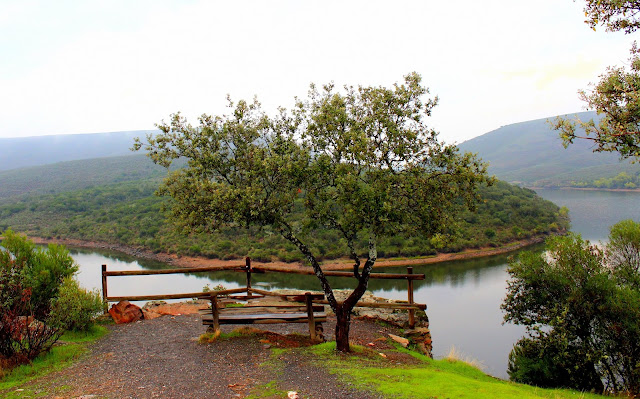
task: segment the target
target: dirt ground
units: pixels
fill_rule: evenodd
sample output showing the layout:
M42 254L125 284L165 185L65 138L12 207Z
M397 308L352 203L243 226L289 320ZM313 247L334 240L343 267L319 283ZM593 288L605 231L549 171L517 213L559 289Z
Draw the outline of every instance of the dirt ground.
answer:
M380 398L374 391L357 389L314 362L312 357L297 350L273 353L271 348L309 345L307 324L267 324L268 333L220 340L207 344L198 343L198 337L206 330L197 314L188 314L178 316L166 316L134 323L109 326L110 333L91 346L89 354L69 368L54 373L29 383L28 387L45 397L61 399L74 398L239 398L247 396L252 389L269 383L282 392L295 391L303 398ZM396 363L416 362L412 357L396 352L388 339L388 333L399 334L396 329L368 320L353 320L351 330L352 343L371 347L376 352L385 354L385 361ZM325 325L325 335L332 340L336 321L329 319ZM222 332L229 332L241 326L223 325Z

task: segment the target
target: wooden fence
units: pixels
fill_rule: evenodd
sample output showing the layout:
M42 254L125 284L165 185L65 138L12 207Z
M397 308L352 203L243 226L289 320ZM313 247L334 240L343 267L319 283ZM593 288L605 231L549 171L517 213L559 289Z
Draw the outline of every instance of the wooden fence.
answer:
M236 289L246 291L249 298L254 294L262 294L267 291L251 288L251 277L253 273L284 273L308 275L316 275L312 270L286 270L265 266L252 266L250 257L246 259L244 264L209 267L179 268L175 269L120 271L107 271L107 265L102 265L102 289L103 301L106 303L124 300L134 301L197 298L209 299L215 291L211 292L204 292L132 296L109 296L107 278L118 276L133 276L194 273L228 271L246 272L246 288ZM413 280L425 280L425 274L413 274L413 267L407 267L407 273L370 273L370 279L407 279L407 300L394 303L378 303L359 301L356 306L361 307L399 309L409 310L409 324L412 328L415 324L415 310L426 310L426 304L414 303ZM336 277L353 277L353 273L344 271L324 271L325 276ZM313 303L328 304L327 300L321 300Z

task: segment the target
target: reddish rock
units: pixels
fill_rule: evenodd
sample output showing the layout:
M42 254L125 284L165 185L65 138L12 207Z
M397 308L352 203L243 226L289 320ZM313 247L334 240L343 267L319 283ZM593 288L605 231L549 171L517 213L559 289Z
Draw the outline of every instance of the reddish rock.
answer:
M109 310L109 313L117 324L128 323L140 320L144 318L142 310L137 305L131 304L129 301L125 300L113 305Z
M195 301L172 303L167 303L163 301L153 301L147 302L143 308L143 312L145 313L145 319L147 319L147 313L151 314L151 318L158 317L157 315L165 315L178 316L186 314L197 314L199 310L208 308L209 301L199 300L200 301Z

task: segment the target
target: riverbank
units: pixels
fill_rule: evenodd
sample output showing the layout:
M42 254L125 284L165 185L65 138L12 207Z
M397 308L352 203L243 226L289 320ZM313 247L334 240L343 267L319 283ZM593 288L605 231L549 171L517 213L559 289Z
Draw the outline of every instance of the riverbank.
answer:
M613 189L607 188L583 187L572 187L561 186L557 187L525 187L534 191L539 189L552 190L563 190L586 191L595 191L618 192L633 192L640 193L640 188L633 189L629 189L625 188L626 189L617 188Z
M116 244L112 244L101 242L72 239L50 239L38 237L28 237L38 244L47 244L51 243L60 244L72 247L113 250L137 257L161 262L178 267L221 267L243 263L243 259L230 260L214 259L202 257L184 256L165 253L155 253L146 249ZM509 253L544 241L544 236L538 236L510 243L496 248L492 247L476 249L470 249L455 253L440 253L436 255L424 257L406 258L378 259L374 267L378 268L385 267L402 267L441 263L450 261L480 258ZM298 262L290 263L281 261L263 262L252 261L252 265L267 265L287 270L305 269L309 267ZM341 259L322 262L323 270L351 270L353 266L352 260Z

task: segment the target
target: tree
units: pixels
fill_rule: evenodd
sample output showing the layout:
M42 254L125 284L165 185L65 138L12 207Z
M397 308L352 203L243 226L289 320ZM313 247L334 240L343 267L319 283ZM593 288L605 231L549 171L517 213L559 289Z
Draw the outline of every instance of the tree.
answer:
M517 381L546 387L565 387L585 390L627 392L636 395L640 392L640 287L638 283L638 249L640 245L640 224L624 220L611 228L610 241L603 250L573 234L564 237L553 237L547 240L546 251L542 253L525 253L510 263L509 272L511 276L502 308L505 312L505 321L527 326L528 335L517 343L510 355L508 371L511 378Z
M383 237L403 232L427 234L446 233L452 226L457 213L463 206L472 207L477 198L476 187L487 180L485 167L471 154L460 155L455 146L447 146L437 141L437 133L425 125L424 121L437 103L437 99L421 100L429 91L422 86L420 75L413 73L391 89L382 87L345 87L341 93L331 84L319 89L312 84L307 101L298 101L291 114L282 108L276 117L266 116L257 101L230 103L233 114L213 117L203 114L198 127L193 127L179 114L173 114L171 122L158 125L161 133L154 137L148 136L145 148L153 161L167 168L176 158L185 157L188 163L186 167L170 174L158 192L169 197L172 218L188 232L194 230L212 231L224 226L264 226L281 235L298 248L312 267L337 318L336 337L338 351L349 351L350 312L366 290L371 270L377 259L377 242ZM316 256L316 249L306 244L317 229L332 229L339 232L349 248L348 256L353 260L354 290L342 303L337 300ZM365 237L366 247L358 247L359 238ZM295 210L303 213L302 219L292 217ZM143 143L137 139L134 149L142 149Z
M578 118L572 120L558 116L552 124L552 128L559 131L565 147L574 142L575 138L592 140L596 146L594 151L618 152L622 158L640 159L640 65L639 50L634 42L631 51L628 69L623 67L609 67L597 84L593 85L593 90L589 92L583 90L579 92L579 96L586 104L586 109L594 109L601 117L599 121L582 121ZM628 35L640 27L638 16L640 12L640 1L596 0L587 0L585 7L585 14L588 18L587 22L594 30L597 25L603 25L610 31L624 30ZM581 135L578 128L584 131L586 135Z

